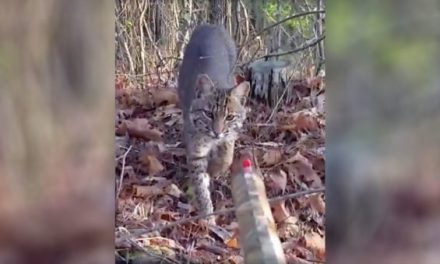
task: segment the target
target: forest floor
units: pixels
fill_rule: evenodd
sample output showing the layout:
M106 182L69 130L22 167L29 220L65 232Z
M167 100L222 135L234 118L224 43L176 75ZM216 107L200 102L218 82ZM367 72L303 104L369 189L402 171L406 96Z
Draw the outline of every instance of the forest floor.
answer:
M243 263L236 237L238 224L233 213L217 216L218 229L207 230L199 225L197 221L189 221L175 226L171 223L197 215L186 194L188 182L185 176L185 153L181 138L182 119L176 92L176 83L164 75L138 79L119 73L116 80L116 115L115 124L116 146L116 164L115 173L117 200L116 224L115 231L116 257L119 263ZM262 173L269 198L325 186L325 155L324 82L313 77L305 77L291 86L296 97L290 104L281 106L276 110L254 99L248 100L249 115L236 147L237 153L243 150L252 150ZM288 263L321 263L325 261L325 232L324 228L325 206L325 195L320 193L283 201L272 208L278 231ZM214 190L212 194L216 210L233 207L229 176L212 180Z

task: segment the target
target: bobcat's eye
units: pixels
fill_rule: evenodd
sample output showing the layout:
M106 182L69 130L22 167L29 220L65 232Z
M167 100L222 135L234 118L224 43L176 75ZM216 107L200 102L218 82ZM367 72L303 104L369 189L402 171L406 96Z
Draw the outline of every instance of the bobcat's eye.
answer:
M228 114L226 117L226 121L232 121L235 117L236 116L232 114Z
M213 119L214 117L212 112L208 111L203 111L203 114L210 119Z

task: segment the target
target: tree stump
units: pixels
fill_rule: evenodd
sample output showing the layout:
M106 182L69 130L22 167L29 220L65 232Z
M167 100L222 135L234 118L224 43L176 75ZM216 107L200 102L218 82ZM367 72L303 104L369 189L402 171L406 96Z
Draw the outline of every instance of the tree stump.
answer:
M251 97L255 98L265 103L269 104L269 106L274 107L282 102L286 98L290 98L293 94L291 90L286 89L288 81L287 74L287 68L290 64L290 62L286 60L257 60L249 65L245 70L246 79L251 83Z

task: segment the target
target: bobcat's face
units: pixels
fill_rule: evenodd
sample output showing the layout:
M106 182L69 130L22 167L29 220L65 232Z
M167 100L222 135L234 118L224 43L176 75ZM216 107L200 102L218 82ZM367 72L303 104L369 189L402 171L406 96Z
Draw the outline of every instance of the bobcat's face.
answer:
M199 77L195 87L196 97L192 102L190 109L190 118L192 125L198 133L205 135L214 139L220 139L227 138L236 134L240 127L241 128L246 117L246 111L243 104L249 91L249 83L244 82L228 90L221 89L217 89L207 75L202 74Z

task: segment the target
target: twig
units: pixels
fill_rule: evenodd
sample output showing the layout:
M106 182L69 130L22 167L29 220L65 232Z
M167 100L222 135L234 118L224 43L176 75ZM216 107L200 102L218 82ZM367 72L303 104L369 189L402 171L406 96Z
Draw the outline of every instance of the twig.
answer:
M248 40L243 43L240 47L238 53L238 55L240 55L245 46L249 44L252 41L256 39L261 36L261 34L270 29L289 20L308 15L314 14L325 13L325 10L315 10L313 11L309 11L300 13L290 16L264 28L257 33L254 38ZM237 56L237 62L239 57L240 56ZM246 65L246 63L244 63L241 65Z
M235 15L234 17L235 21L235 28L234 35L236 40L240 39L239 38L238 33L239 33L240 25L240 21L239 17L240 13L240 6L239 1L235 1L232 3L235 3L234 7L233 7Z
M126 237L127 241L131 246L140 251L152 257L153 257L159 261L159 263L167 263L163 261L167 261L169 263L174 263L178 264L179 262L176 261L167 256L160 255L153 252L148 251L148 250L141 246L132 238Z
M130 145L130 146L127 150L123 155L122 160L122 166L119 179L119 183L117 192L116 197L119 197L119 195L122 189L122 185L124 174L125 168L126 158L128 154L132 148L132 145Z
M315 77L317 75L318 75L325 59L323 44L324 43L320 42L318 44L318 50L319 60L318 67L316 67ZM315 16L317 17L315 27L316 27L316 31L315 32L316 36L321 35L323 30L322 23L321 14L319 13ZM322 0L317 0L317 9L321 9L322 4Z
M130 68L130 73L132 73L132 75L135 71L134 67L134 63L126 40L125 37L121 36L124 34L121 32L122 33L118 35L122 40L125 51L128 57ZM122 29L122 25L119 24L121 23L117 21L116 25L120 30L126 33L126 30L124 29Z
M276 110L277 111L280 104L283 100L284 97L287 92L287 90L289 89L285 88L281 96L279 97L281 98L278 98L277 102L272 111L266 122L266 124L270 124L269 123L275 114Z
M241 44L237 54L237 58L235 63L237 63L240 57L243 50L244 50L244 46L248 44L249 42L249 20L247 12L246 7L242 2L243 1L239 0L239 3L240 5L243 10L245 24L245 28L244 39L243 44Z
M239 66L242 67L245 65L246 65L250 64L253 61L257 54L259 52L263 45L263 42L261 38L259 37L256 38L256 39L258 42L258 46L255 50L255 51L251 57L250 57L246 63L243 63Z
M323 35L318 38L314 39L314 40L298 48L295 48L295 49L283 52L267 54L262 56L256 59L268 58L269 57L280 56L298 52L302 51L308 48L317 44L324 39L325 39L325 35Z
M146 30L147 35L149 40L155 51L155 54L159 60L159 65L165 65L165 63L163 61L163 57L160 49L157 44L153 39L151 30L149 26L148 25L144 19L143 23ZM159 70L159 66L158 68L156 64L157 70ZM160 75L158 71L157 75Z
M272 204L273 204L280 201L295 198L307 195L316 193L325 192L325 187L321 187L321 188L312 189L310 190L293 193L269 199L269 203Z
M313 11L309 11L301 13L300 13L290 16L264 28L260 31L257 34L257 36L261 35L263 32L268 30L272 28L289 20L300 17L308 15L313 14L325 13L325 10L315 10Z
M211 216L218 215L222 215L230 213L235 211L236 207L232 207L226 209L218 210L212 213L208 214L199 215L187 218L181 219L181 220L164 225L158 227L152 228L145 230L137 230L134 235L140 235L153 232L158 232L164 229L190 222ZM272 204L283 200L296 198L299 197L311 194L323 192L325 191L325 187L318 188L304 191L302 191L293 193L269 199L269 203Z
M142 66L142 73L145 74L146 74L145 54L145 47L144 32L142 27L145 14L147 10L147 4L143 0L139 5L139 10L140 8L141 12L139 19L139 23L140 39L141 54Z

